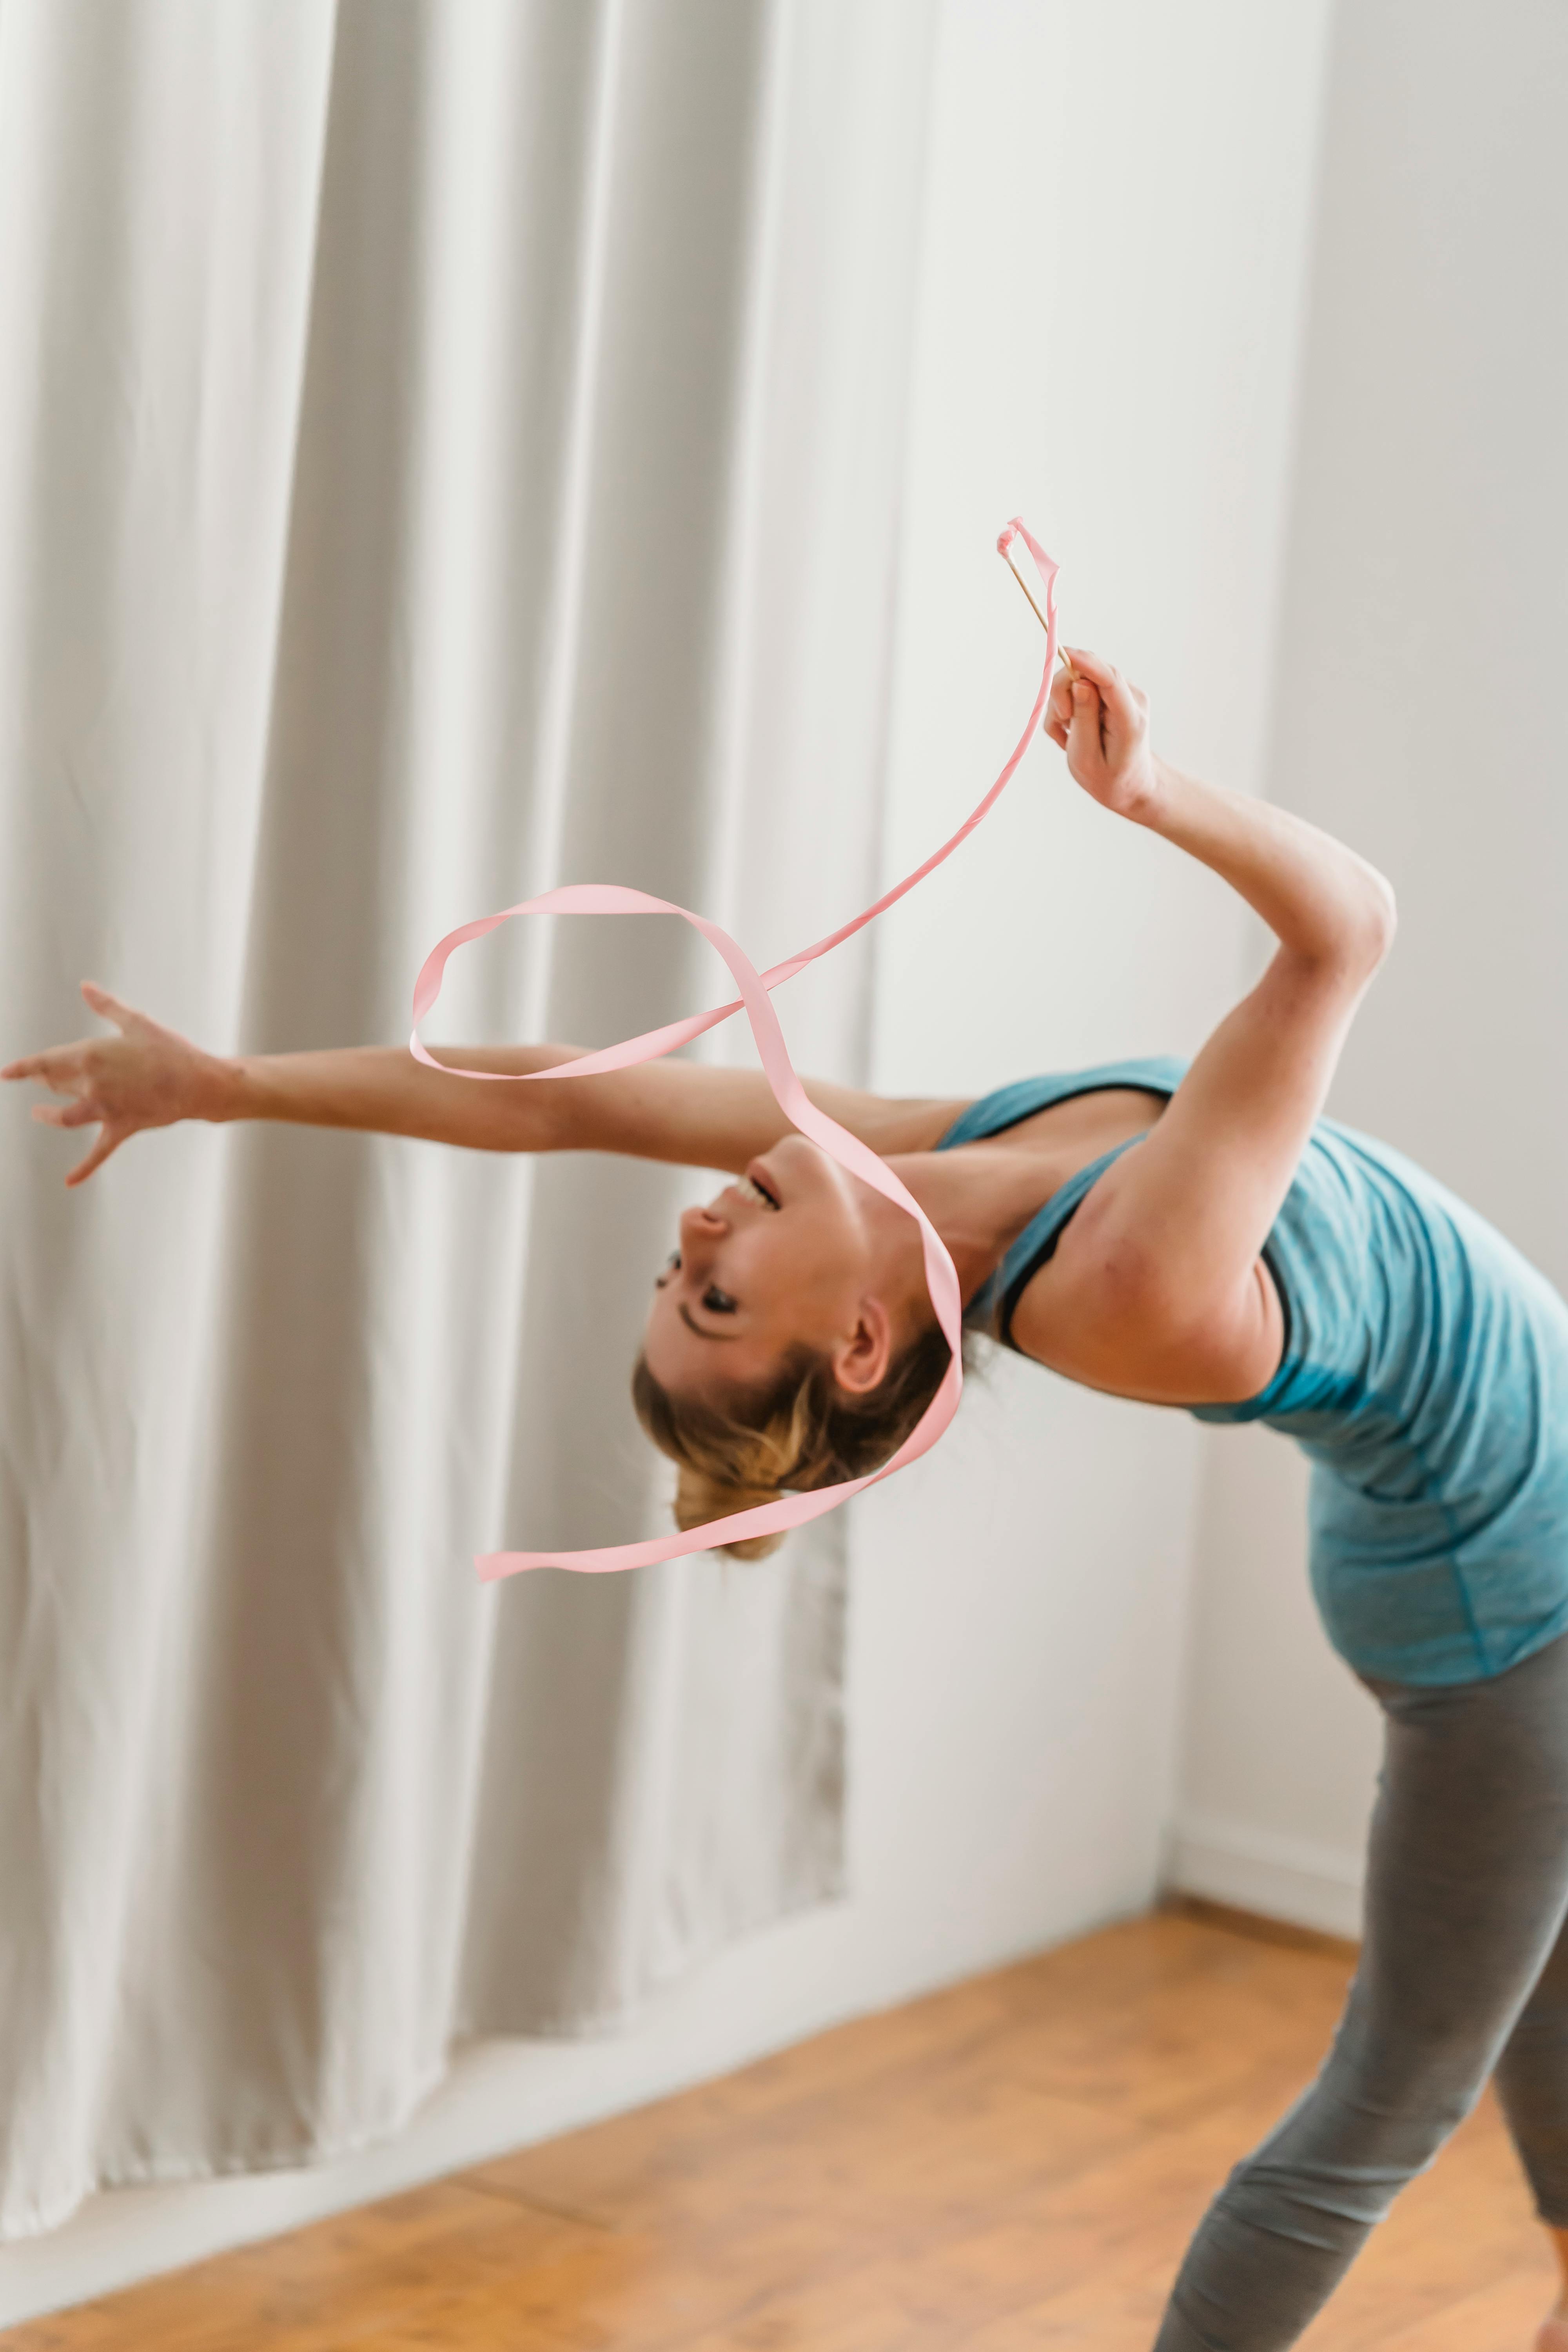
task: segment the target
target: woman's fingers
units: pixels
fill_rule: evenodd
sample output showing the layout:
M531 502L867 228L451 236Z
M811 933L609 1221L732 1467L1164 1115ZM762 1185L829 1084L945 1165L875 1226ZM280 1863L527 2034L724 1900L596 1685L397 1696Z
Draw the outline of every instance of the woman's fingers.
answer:
M1068 648L1076 667L1094 681L1105 705L1110 724L1136 730L1148 709L1148 697L1129 682L1114 666L1089 652Z
M93 1041L79 1041L67 1045L55 1047L12 1062L0 1070L0 1079L35 1078L58 1088L81 1068L81 1056Z
M1073 772L1079 782L1091 788L1100 782L1104 762L1102 730L1103 700L1095 684L1084 677L1074 682L1072 692L1073 709L1067 746Z
M126 1004L94 982L84 980L79 983L81 995L91 1010L123 1031L139 1017L136 1009Z
M1109 786L1102 730L1103 704L1097 688L1085 677L1075 678L1071 689L1072 713L1062 740L1070 775L1093 798L1102 799Z
M84 1181L120 1145L131 1129L112 1127L107 1123L101 1129L99 1138L88 1154L65 1178L67 1187L73 1187Z
M1133 708L1131 688L1115 666L1090 653L1073 648L1068 650L1076 670L1092 682L1109 709L1124 703L1129 709Z
M34 1078L58 1092L68 1092L87 1082L83 1045L72 1045L49 1050L7 1066L0 1075L6 1078Z
M1047 732L1054 732L1058 728L1065 730L1070 724L1073 708L1071 680L1065 672L1058 671L1054 678L1047 702L1045 724ZM1056 740L1064 740L1060 735Z
M16 1059L0 1069L0 1078L39 1081L63 1100L35 1102L30 1108L34 1121L68 1131L98 1124L98 1139L64 1181L72 1188L85 1181L128 1137L145 1125L169 1123L157 1050L166 1043L178 1048L183 1041L166 1038L153 1023L92 981L82 981L79 992L92 1012L121 1032L123 1038L99 1035Z
M1149 697L1110 664L1089 651L1074 648L1071 655L1078 669L1094 681L1102 710L1101 743L1106 767L1119 784L1128 782L1147 765Z
M1063 646L1063 650L1076 670L1108 690L1120 682L1120 674L1114 666L1097 655L1084 649Z
M86 1156L64 1179L68 1187L83 1182L136 1128L135 1122L110 1117L102 1103L90 1092L86 1097L70 1102L39 1101L31 1106L31 1118L37 1122L67 1131L98 1123L100 1133ZM62 1076L47 1069L37 1072L52 1084L65 1084ZM49 1057L32 1057L37 1061L47 1061Z
M1148 743L1148 697L1112 665L1087 649L1063 648L1072 664L1072 675L1055 678L1047 700L1045 730L1066 752L1070 775L1089 795L1106 808L1126 816L1137 814L1154 788L1154 769Z
M105 1041L97 1038L82 1040L16 1059L0 1068L0 1080L38 1079L58 1089L80 1071L82 1055ZM79 984L81 996L93 1012L123 1033L146 1017L91 980L83 980Z

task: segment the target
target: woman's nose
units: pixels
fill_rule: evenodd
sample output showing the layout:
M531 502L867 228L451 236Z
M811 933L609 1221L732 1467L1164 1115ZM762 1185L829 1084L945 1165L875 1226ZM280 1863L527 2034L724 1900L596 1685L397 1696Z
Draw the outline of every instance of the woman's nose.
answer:
M720 1238L728 1229L727 1223L721 1215L708 1208L700 1206L688 1209L679 1218L679 1231L683 1253L689 1256L693 1250Z

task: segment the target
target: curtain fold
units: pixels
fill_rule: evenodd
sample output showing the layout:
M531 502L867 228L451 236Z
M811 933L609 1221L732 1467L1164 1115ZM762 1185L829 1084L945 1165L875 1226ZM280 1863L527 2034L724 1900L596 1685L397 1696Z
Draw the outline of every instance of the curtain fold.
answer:
M704 909L767 963L875 895L886 682L933 0L121 0L0 1L0 1059L88 1029L75 984L86 973L217 1050L279 1051L405 1036L414 971L453 922L570 879L618 879ZM184 1128L139 1139L71 1195L67 1144L30 1125L16 1088L0 1103L0 2235L51 2227L95 2185L309 2161L396 2129L440 2074L457 2035L605 2032L728 1938L844 1892L844 1528L832 1517L751 1568L698 1554L634 1575L476 1580L477 1549L616 1542L662 1526L670 1479L635 1426L626 1383L652 1276L702 1174L570 1155L537 1161L306 1129ZM508 930L453 965L441 1035L599 1044L711 1000L726 978L684 924L553 919ZM847 1080L865 1074L870 949L858 941L780 997L798 1064ZM694 1050L747 1061L733 1023Z

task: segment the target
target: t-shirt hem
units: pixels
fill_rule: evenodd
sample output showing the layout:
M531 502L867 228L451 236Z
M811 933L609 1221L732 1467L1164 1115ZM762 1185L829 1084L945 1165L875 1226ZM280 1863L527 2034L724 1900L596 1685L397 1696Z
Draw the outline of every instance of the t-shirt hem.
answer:
M1462 1658L1455 1643L1444 1643L1438 1656L1413 1663L1408 1653L1353 1651L1329 1630L1331 1643L1339 1656L1356 1675L1415 1688L1445 1687L1490 1681L1521 1664L1568 1632L1568 1601L1566 1598L1550 1616L1516 1641L1502 1656L1497 1655L1498 1641L1495 1630L1483 1628L1493 1660L1478 1670L1475 1642L1466 1635Z

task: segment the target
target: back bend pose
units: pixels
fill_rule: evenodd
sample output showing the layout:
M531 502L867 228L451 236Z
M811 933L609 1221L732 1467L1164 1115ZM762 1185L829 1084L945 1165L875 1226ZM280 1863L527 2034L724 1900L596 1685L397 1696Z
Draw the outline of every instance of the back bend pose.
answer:
M1394 935L1392 892L1354 853L1289 814L1184 776L1151 751L1145 698L1093 655L1054 684L1047 725L1078 783L1110 812L1160 834L1222 876L1269 925L1279 943L1266 973L1187 1066L1161 1057L1025 1080L976 1100L898 1100L813 1082L811 1099L889 1160L945 1240L962 1280L966 1326L1089 1387L1225 1422L1268 1419L1311 1455L1311 1580L1331 1640L1384 1710L1385 1758L1370 1838L1363 1945L1344 2011L1318 2077L1217 2193L1179 2270L1155 2352L1271 2352L1296 2340L1406 2180L1427 2165L1493 2073L1527 2177L1564 2268L1564 2296L1541 2332L1540 2352L1568 2351L1568 1307L1489 1224L1401 1156L1318 1116L1352 1019ZM597 1150L729 1171L734 1181L679 1219L679 1244L656 1281L633 1392L645 1428L679 1466L679 1526L879 1467L918 1420L947 1367L913 1221L787 1125L763 1076L660 1062L551 1087L483 1087L422 1066L401 1046L217 1060L89 984L83 995L121 1034L50 1050L5 1068L71 1099L35 1105L37 1118L100 1131L68 1182L80 1182L132 1132L184 1118L268 1118L391 1132L500 1150ZM520 1072L554 1067L585 1048L443 1049L448 1066Z

